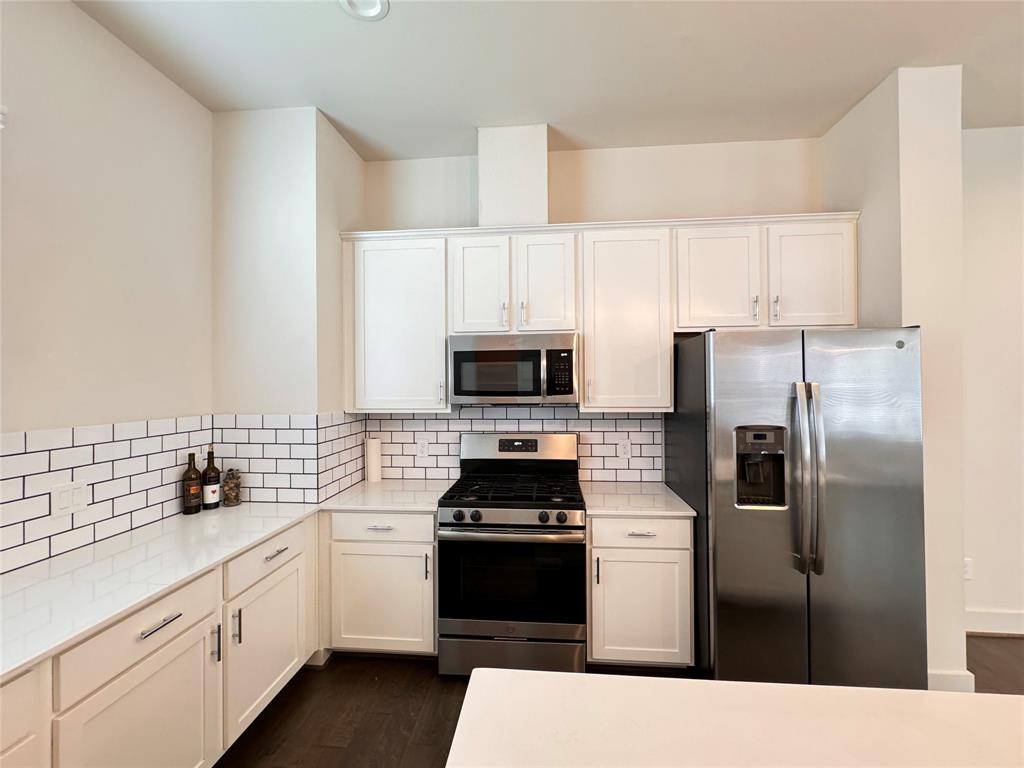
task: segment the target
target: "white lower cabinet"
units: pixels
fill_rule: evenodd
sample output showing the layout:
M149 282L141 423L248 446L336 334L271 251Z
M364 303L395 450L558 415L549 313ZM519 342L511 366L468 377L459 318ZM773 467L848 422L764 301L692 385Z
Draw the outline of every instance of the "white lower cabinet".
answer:
M348 649L434 653L434 546L428 543L354 542L336 542L332 542L331 561L332 608L332 647L340 649Z
M211 766L221 753L221 702L220 665L217 660L216 617L210 617L180 635L120 676L55 719L53 731L54 762L62 768L174 768Z
M50 735L51 685L51 662L47 660L6 683L0 689L0 768L39 768L50 764L51 740Z
M591 550L591 593L590 658L595 661L673 665L692 665L692 618L693 612L691 551L687 549L627 548L595 547Z
M291 678L307 659L305 637L306 626L305 557L297 556L224 606L225 718L226 744L232 743L258 715Z

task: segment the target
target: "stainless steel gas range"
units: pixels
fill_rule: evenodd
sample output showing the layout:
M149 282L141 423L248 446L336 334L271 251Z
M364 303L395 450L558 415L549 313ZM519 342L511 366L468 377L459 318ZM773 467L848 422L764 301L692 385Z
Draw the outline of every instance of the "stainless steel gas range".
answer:
M577 434L503 434L462 434L459 479L439 501L437 585L439 673L468 674L477 666L568 671L583 671L586 657L586 512L578 479Z

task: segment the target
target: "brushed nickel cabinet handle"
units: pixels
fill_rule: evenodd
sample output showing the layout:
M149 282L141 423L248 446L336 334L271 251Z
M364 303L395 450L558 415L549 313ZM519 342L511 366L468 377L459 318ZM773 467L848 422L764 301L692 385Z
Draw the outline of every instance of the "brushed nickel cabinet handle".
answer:
M381 532L385 532L394 530L392 525L384 525L374 524L367 526L367 531Z
M752 316L755 321L759 321L759 295L755 295L752 300L753 304L753 309Z
M651 531L629 531L627 535L630 537L656 537L658 533Z
M214 635L216 639L214 647L211 651L211 656L213 656L217 662L221 662L222 658L222 625L218 623L215 629L211 631L211 635Z
M424 557L424 576L425 580L429 580L429 554L425 552Z
M600 585L600 557L596 557L596 583Z
M160 623L153 627L140 633L140 640L144 640L161 630L182 616L182 612L178 612L164 618Z
M775 320L780 320L780 295L776 294L773 300L773 311Z
M238 609L232 616L237 620L237 630L232 636L236 639L238 644L241 645L242 643L242 609Z
M278 548L275 552L264 557L265 562L269 562L276 558L289 549L288 546Z
M520 301L520 322L521 326L525 326L527 322L527 303L524 301Z

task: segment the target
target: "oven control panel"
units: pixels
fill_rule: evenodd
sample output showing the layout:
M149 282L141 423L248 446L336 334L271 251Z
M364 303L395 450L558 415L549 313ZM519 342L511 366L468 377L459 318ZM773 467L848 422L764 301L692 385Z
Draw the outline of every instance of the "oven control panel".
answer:
M570 395L574 394L574 354L572 349L547 349L546 354L546 396Z
M498 440L498 453L534 453L538 452L538 439L503 438Z

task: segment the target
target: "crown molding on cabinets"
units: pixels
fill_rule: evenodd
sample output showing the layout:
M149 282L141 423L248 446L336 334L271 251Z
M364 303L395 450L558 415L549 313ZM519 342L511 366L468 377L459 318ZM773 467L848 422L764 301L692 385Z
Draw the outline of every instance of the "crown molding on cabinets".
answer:
M339 232L341 240L401 239L427 237L451 237L494 234L518 234L564 232L574 232L584 229L589 231L600 230L619 230L629 228L678 227L768 225L783 223L810 223L820 221L843 221L858 222L860 215L859 211L832 212L766 215L734 217L712 217L627 221L591 222L554 224L396 230Z

